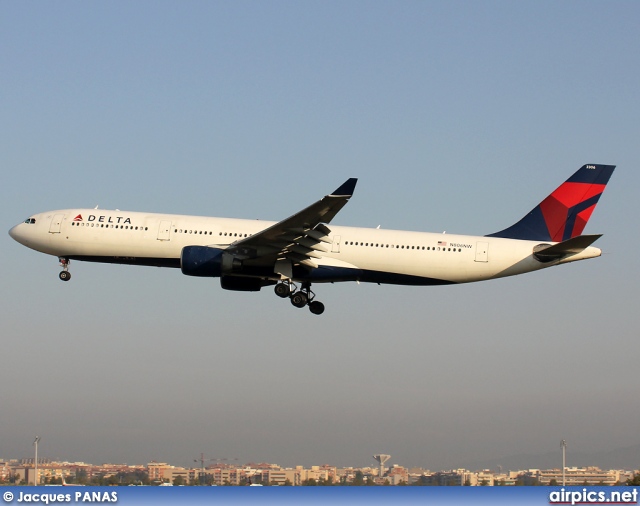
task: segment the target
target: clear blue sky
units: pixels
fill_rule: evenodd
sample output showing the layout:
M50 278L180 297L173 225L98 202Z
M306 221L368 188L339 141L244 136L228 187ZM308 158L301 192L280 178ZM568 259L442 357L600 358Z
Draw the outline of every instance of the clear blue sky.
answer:
M270 293L224 293L217 280L186 278L178 270L72 263L73 281L60 283L56 259L26 249L6 236L0 244L5 266L1 287L0 458L29 457L34 435L42 435L41 454L52 459L139 463L155 460L187 465L200 455L293 464L372 465L374 453L390 453L392 462L440 469L507 455L553 451L564 438L575 451L599 451L637 443L640 414L637 397L639 242L635 206L638 189L640 6L637 2L379 2L206 2L4 2L0 19L0 149L2 221L6 230L32 213L59 208L90 207L281 220L353 177L360 178L355 196L335 220L336 224L475 234L491 233L514 223L585 162L619 166L585 232L602 234L603 258L533 274L473 285L427 288L342 284L317 287L327 311L321 318L295 309Z

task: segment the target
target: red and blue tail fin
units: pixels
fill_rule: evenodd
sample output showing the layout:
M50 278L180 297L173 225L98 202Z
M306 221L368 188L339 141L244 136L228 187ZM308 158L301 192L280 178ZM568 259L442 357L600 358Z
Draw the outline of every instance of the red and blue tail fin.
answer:
M589 164L582 167L529 213L517 223L499 232L487 235L491 237L498 237L527 240L535 240L555 242L561 242L581 235L603 191L613 172L615 166L607 165Z

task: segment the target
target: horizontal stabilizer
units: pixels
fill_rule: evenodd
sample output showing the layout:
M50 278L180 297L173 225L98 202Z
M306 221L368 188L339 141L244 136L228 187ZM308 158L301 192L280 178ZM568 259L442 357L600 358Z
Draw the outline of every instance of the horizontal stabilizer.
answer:
M578 254L595 242L598 239L603 235L599 234L597 235L584 235L575 237L553 245L543 244L539 245L534 248L534 255L540 262L548 262L560 259L566 256Z

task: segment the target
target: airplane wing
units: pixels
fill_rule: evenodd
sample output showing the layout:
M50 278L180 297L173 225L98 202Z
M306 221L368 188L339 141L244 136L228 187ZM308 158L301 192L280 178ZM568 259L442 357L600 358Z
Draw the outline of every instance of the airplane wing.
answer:
M315 269L317 265L312 259L321 258L320 253L330 251L326 245L332 242L329 237L330 229L326 226L346 204L353 194L358 178L350 178L332 193L306 208L260 232L231 244L226 250L238 258L257 265L274 262L276 266L275 272L279 273L287 277L291 277L292 264L300 264Z

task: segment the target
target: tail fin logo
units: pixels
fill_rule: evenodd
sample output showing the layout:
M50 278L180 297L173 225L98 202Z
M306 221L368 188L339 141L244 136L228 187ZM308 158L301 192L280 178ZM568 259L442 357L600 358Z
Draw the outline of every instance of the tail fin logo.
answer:
M517 223L508 228L488 236L517 239L561 242L581 235L615 167L610 165L584 165L529 213Z
M560 242L581 235L605 187L603 184L571 183L566 182L550 195L539 205L551 240L555 242Z

